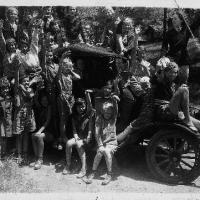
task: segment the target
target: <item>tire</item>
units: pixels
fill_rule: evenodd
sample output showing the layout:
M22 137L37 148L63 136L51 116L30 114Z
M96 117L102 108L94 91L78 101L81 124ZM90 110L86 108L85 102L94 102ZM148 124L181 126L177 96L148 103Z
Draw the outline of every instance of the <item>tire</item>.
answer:
M192 182L199 176L200 168L200 159L199 155L200 155L199 141L193 136L189 133L185 132L181 132L180 130L174 129L172 130L161 130L154 134L149 143L146 150L146 161L149 169L153 176L158 180L162 182L166 182L170 184L187 184Z

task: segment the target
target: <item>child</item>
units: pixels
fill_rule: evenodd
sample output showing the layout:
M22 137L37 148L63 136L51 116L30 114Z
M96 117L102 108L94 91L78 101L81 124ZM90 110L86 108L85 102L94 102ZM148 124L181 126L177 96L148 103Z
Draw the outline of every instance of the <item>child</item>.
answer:
M53 135L51 134L52 130L50 124L51 126L50 120L51 122L51 105L50 105L48 100L47 95L43 94L42 96L39 96L39 107L37 108L39 115L38 113L38 118L36 119L37 125L37 132L34 132L32 135L32 140L34 153L36 158L36 162L34 164L34 169L37 170L41 168L43 161L44 144L44 140L49 141L53 141Z
M5 38L5 39L12 38L16 39L16 35L18 28L18 11L16 7L8 7L6 11L6 20L4 22L3 34Z
M81 178L85 176L86 174L87 167L86 166L86 161L85 144L87 144L90 142L92 134L92 122L93 122L92 118L94 113L92 109L90 98L88 91L86 91L86 98L87 104L84 99L80 98L77 99L74 106L74 110L72 114L73 137L73 138L67 141L66 144L66 156L67 164L64 170L63 169L63 174L67 174L70 173L69 167L70 169L71 159L72 147L75 146L79 154L81 160L82 166L81 170L77 176L77 178Z
M112 161L114 152L117 150L116 126L116 122L118 110L117 102L116 98L112 97L111 99L110 97L110 102L107 102L103 103L101 114L97 116L95 127L95 134L96 140L98 147L96 155L94 159L92 170L94 171L90 174L86 183L90 184L96 173L96 171L101 160L103 155L105 157L107 168L107 175L105 179L102 183L103 185L107 185L112 179Z
M12 126L13 128L12 123L13 105L13 98L11 97L10 90L10 85L8 80L7 77L4 77L0 79L0 161L1 163L1 158L6 155L7 138L13 137L12 136L13 133Z
M80 76L73 71L73 65L71 59L69 58L70 52L65 52L67 53L64 53L60 61L60 64L58 72L58 76L59 94L57 98L58 103L58 107L60 123L60 140L65 140L67 139L65 135L66 127L66 123L68 120L69 115L71 114L72 110L71 110L74 103L74 98L72 94L72 80L76 80L80 79Z
M34 96L33 90L30 86L36 81L33 78L31 82L28 76L24 75L19 81L19 84L17 88L17 93L19 97L20 100L18 104L15 109L14 128L14 135L15 133L17 137L16 139L16 143L18 156L18 160L19 164L28 164L27 156L28 148L28 134L31 132L35 131L36 128L34 115L32 107L32 100ZM22 152L23 154L23 162L21 162L22 160Z

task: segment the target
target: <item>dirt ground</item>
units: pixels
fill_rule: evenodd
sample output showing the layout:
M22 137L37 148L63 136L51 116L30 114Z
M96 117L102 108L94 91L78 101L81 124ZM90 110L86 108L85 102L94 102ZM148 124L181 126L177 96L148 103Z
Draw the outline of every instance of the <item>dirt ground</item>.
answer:
M121 156L117 158L118 165L114 164L114 180L110 184L106 186L102 186L101 183L105 174L106 170L105 161L101 162L98 175L91 185L87 185L83 180L76 178L75 174L80 166L80 164L76 158L76 155L74 155L73 169L74 169L73 173L69 175L62 175L62 171L64 164L64 152L51 152L46 155L44 164L40 170L36 171L32 168L28 167L23 167L22 170L25 175L26 179L32 179L37 188L38 192L58 192L56 193L65 192L85 192L89 193L108 192L114 193L119 192L147 193L196 193L200 192L200 176L196 181L190 185L170 185L156 181L151 175L147 167L145 159L144 149L140 148L134 148L126 155ZM91 166L91 162L90 160L88 166Z

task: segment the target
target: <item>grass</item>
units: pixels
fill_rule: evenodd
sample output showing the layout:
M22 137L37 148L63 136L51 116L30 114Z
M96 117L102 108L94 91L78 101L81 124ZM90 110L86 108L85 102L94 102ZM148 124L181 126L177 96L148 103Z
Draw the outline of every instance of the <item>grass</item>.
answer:
M37 192L37 189L36 184L34 184L33 180L28 180L26 179L24 174L23 173L23 168L19 168L18 164L15 162L13 158L10 158L2 162L2 165L0 165L0 192Z

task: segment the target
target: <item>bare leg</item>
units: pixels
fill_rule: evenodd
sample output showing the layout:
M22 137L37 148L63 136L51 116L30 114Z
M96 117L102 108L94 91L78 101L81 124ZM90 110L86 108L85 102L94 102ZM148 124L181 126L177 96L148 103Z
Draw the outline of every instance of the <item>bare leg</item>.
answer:
M95 171L96 171L102 158L103 154L101 152L97 152L97 153L94 159L92 170Z
M111 173L112 171L112 156L113 156L111 151L109 150L111 149L106 148L105 153L104 154L107 167L108 173Z
M66 157L67 165L70 166L71 164L71 160L72 148L75 144L76 146L76 142L74 138L71 139L66 142Z
M37 141L37 136L36 138L35 133L33 133L32 136L32 141L34 153L35 157L38 158L38 154Z
M42 160L43 159L44 145L44 140L45 134L43 133L39 134L41 135L36 136L37 138L37 142L38 152L37 156L39 157L37 158Z
M21 159L22 149L22 135L20 134L21 135L17 135L16 140L16 144L17 150L18 158Z
M187 87L183 86L182 86L178 88L178 89L175 93L170 101L169 108L170 106L170 110L173 114L177 115L179 111L183 111L185 117L184 122L189 125L193 125L190 117L189 108L189 91Z
M81 160L82 166L81 171L86 172L86 155L85 151L83 147L83 142L84 141L80 140L76 143L78 145L76 146L77 148L78 153Z

